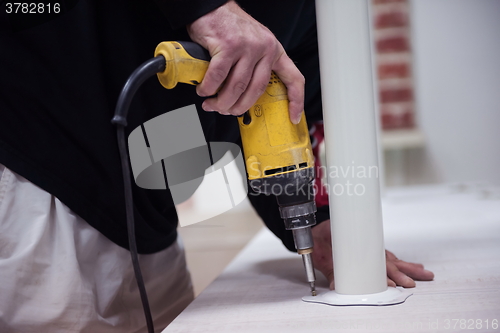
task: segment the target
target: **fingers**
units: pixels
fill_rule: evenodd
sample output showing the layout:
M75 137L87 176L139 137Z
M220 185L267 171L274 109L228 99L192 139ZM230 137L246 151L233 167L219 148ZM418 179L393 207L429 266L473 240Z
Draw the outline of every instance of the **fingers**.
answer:
M247 89L240 97L237 101L232 108L232 113L237 115L241 114L245 112L253 106L256 101L265 91L268 85L269 80L271 71L269 62L264 59L257 63Z
M304 107L304 95L305 79L304 77L283 50L280 56L272 68L287 88L289 101L289 106L290 120L295 124L299 124Z
M253 68L253 61L243 58L238 61L231 71L224 85L216 97L208 99L204 102L203 107L206 111L216 110L222 113L226 113L238 116L250 109L255 102L264 92L268 84L270 73L270 62L263 59L257 63Z
M386 265L388 278L393 281L397 285L409 288L415 287L415 281L405 274L398 269L396 265L392 262L391 261L387 261Z
M434 278L434 274L430 271L424 269L424 266L421 264L411 263L400 260L398 260L395 264L398 269L405 274L417 280L428 281L432 280Z
M212 58L208 69L206 73L202 82L196 87L196 91L198 95L204 97L214 95L216 94L218 89L223 83L230 71L232 66L232 60L223 55L217 54Z
M329 289L332 290L336 289L335 288L335 282L333 278L333 270L332 273L332 277L331 281L329 285Z
M335 289L334 275L333 266L332 264L328 265L327 263L323 264L319 263L317 259L314 262L314 264L315 268L321 272L326 278L328 282L330 291Z
M415 283L414 279L418 280L429 281L433 279L434 275L431 271L425 270L423 264L414 263L410 263L399 259L391 252L386 250L386 263L388 279L388 284L390 280L391 281L396 284L405 287L414 287Z

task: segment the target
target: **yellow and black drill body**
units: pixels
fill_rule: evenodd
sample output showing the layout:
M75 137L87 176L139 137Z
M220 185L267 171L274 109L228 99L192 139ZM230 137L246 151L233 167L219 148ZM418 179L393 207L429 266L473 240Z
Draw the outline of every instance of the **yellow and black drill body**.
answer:
M284 220L286 229L292 231L296 249L303 259L308 281L311 286L311 292L315 296L315 277L311 257L313 245L311 227L316 224L315 215L316 209L313 190L314 172L314 160L306 120L303 113L300 123L296 125L290 121L287 91L286 87L275 74L271 73L269 83L265 92L249 110L238 118L249 184L254 192L276 196L281 216ZM165 71L157 74L160 83L167 89L172 89L179 83L197 85L202 81L208 67L210 59L208 52L199 45L191 42L163 42L158 45L155 51L155 57L161 55L165 58Z

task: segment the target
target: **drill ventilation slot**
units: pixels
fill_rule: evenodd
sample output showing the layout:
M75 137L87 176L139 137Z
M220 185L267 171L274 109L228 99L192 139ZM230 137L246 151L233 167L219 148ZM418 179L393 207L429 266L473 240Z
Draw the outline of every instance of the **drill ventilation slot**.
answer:
M264 174L267 176L281 173L298 170L296 165L291 165L285 167L272 169L264 171ZM308 166L308 163L306 162L302 163L301 162L298 166L298 169L304 168Z

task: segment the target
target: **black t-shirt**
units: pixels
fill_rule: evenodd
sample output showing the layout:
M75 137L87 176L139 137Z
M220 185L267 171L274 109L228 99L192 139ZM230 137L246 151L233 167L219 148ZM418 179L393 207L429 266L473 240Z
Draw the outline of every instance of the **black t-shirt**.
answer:
M204 0L162 1L132 0L122 1L74 0L63 1L60 13L34 19L37 14L27 17L14 16L5 10L0 11L0 162L58 198L82 218L116 244L128 248L121 169L114 126L110 122L119 93L127 78L138 65L152 57L157 43L167 40L190 40L183 26L223 4L226 0ZM275 33L306 77L306 113L310 122L321 117L321 107L314 12L314 1L304 0L288 1L285 10L281 10L282 4L278 1L240 1L240 5ZM127 133L151 118L187 105L196 104L207 142L222 141L239 143L239 132L236 118L202 111L200 106L202 101L192 86L180 85L173 90L165 89L152 77L137 92L129 111ZM169 190L147 190L134 185L133 191L138 249L140 253L153 253L170 245L176 238L177 216ZM291 232L285 231L274 196L248 196L264 221L289 249L294 249ZM328 218L328 207L321 207L318 213L318 222Z

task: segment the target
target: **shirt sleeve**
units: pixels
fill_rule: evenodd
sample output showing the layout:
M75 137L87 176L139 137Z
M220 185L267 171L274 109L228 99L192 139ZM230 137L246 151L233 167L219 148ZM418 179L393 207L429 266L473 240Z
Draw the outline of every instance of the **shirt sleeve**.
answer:
M229 0L155 0L157 5L166 17L173 29L179 29L221 6Z

